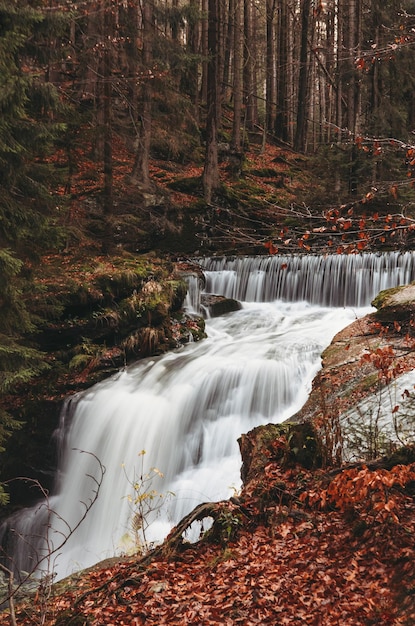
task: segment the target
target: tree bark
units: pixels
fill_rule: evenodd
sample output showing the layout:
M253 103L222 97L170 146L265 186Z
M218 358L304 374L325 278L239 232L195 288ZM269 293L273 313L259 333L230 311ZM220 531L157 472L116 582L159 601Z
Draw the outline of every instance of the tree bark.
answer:
M225 23L226 25L224 43L224 62L222 83L221 92L222 100L229 99L229 95L231 94L231 72L234 61L234 47L233 43L235 39L234 33L235 25L235 5L237 0L228 0L227 10L225 10L226 16Z
M209 10L209 0L202 0L202 24L201 28L202 50L202 70L201 93L201 99L202 103L207 103L208 82L209 50L208 34L209 28L208 14Z
M290 137L289 126L288 95L289 63L289 16L287 0L280 0L277 15L277 24L276 43L277 47L276 60L276 77L277 107L274 131L276 136L284 142L288 142Z
M153 20L151 4L147 0L143 0L143 6L142 10L143 20L143 44L142 51L143 71L141 91L142 91L141 106L141 125L138 140L138 148L131 176L131 181L140 184L145 189L150 186L149 165L151 138L151 131L152 117L151 113L152 105L152 54Z
M254 9L252 0L244 0L244 20L245 42L244 77L244 88L246 104L246 127L253 130L257 122L256 111L256 90L255 67L255 39L254 20L253 13Z
M358 54L359 48L360 30L361 26L360 21L360 0L350 0L348 3L348 30L347 47L348 51L347 72L347 127L349 135L349 139L352 143L352 147L350 153L349 180L349 192L354 196L357 192L357 188L358 184L356 170L357 148L355 142L355 138L359 131L359 114L360 92L359 80L354 64L354 60Z
M297 112L297 119L296 132L294 142L294 149L305 153L307 144L308 116L308 88L309 70L308 49L309 21L311 0L303 0L301 11L301 38L300 61L299 84L298 89Z
M232 147L236 152L240 152L241 148L241 133L242 111L242 75L243 53L243 0L235 0L234 48L234 73L233 88L234 110L232 137Z
M199 64L196 58L199 53L200 55L200 18L198 21L194 20L188 22L188 33L187 38L189 51L193 58L190 68L189 73L190 94L194 105L194 115L196 120L199 121L200 116L199 109L199 101L200 97L199 90ZM190 0L190 5L195 15L197 11L200 14L200 0Z
M275 26L276 4L276 0L267 0L266 5L266 128L270 129L274 128L276 119L276 79L275 68L276 64L275 57Z
M112 214L113 210L113 170L112 147L112 71L111 36L111 9L109 4L105 5L104 20L104 37L103 80L104 84L103 89L104 104L103 108L104 114L104 142L103 159L104 185L103 208L106 215Z
M208 27L208 41L209 59L208 66L207 103L206 140L206 151L204 171L202 179L204 192L204 198L207 203L211 203L213 192L219 188L220 181L219 176L217 134L218 122L217 118L219 90L218 87L218 47L219 43L218 24L218 5L216 0L209 0Z

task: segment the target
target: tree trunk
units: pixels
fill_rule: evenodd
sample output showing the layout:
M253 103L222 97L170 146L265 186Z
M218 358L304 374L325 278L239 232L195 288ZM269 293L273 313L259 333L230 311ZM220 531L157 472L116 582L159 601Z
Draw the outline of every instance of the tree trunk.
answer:
M103 160L104 182L104 191L103 206L105 215L110 215L113 211L113 171L112 148L112 74L111 27L111 11L110 6L106 5L104 15L104 38L105 36L103 63L103 87L104 107L103 105L104 118L103 122L104 126L104 141Z
M241 133L242 111L242 76L243 54L243 0L236 0L235 5L234 47L234 76L233 87L234 109L232 140L232 147L238 154L241 149Z
M252 0L244 0L244 20L245 42L244 77L244 87L246 106L246 127L253 130L257 121L256 116L256 91L255 68L255 44L254 46L255 36L254 30L253 7Z
M201 99L202 103L207 103L208 82L209 50L208 34L209 28L208 22L209 0L202 0L202 36L201 34L202 42L202 70L201 93Z
M190 65L189 74L189 90L194 106L194 114L196 121L199 121L200 114L199 113L199 64L196 59L200 52L200 20L195 19L188 22L188 32L187 39L189 51L193 58L193 60ZM201 12L200 11L200 0L190 0L190 6L194 14Z
M141 117L141 125L138 140L138 148L131 176L131 181L140 184L145 189L150 186L149 165L151 138L151 127L152 119L151 115L152 99L152 42L153 32L152 10L151 5L147 0L143 0L143 6L142 10L143 20L143 45L142 49L143 73L142 82Z
M309 70L308 49L309 21L311 0L303 0L301 12L301 37L300 60L300 65L298 89L297 122L294 143L294 150L306 152L308 123L308 88Z
M349 192L354 196L357 192L357 177L356 170L357 148L355 142L356 135L358 134L359 120L360 117L359 112L360 94L359 79L355 68L354 61L359 51L360 27L360 0L350 0L347 5L348 9L348 30L347 47L348 51L347 72L347 127L349 135L349 139L352 143L350 155L349 182Z
M220 181L219 176L217 134L218 122L217 118L219 89L218 88L218 47L219 43L218 22L218 5L216 0L209 0L208 25L208 40L209 60L208 64L207 105L206 140L206 151L204 171L202 177L205 201L210 204L214 191L219 188Z
M270 129L274 128L276 119L276 94L275 53L275 26L276 0L267 0L266 5L266 128Z
M233 47L235 23L235 6L236 0L228 0L228 7L226 13L226 21L225 19L226 27L225 38L224 61L222 84L221 92L222 100L228 100L231 93L231 71L234 61Z
M289 16L287 0L280 0L277 10L277 26L276 43L277 47L276 62L276 79L277 101L277 110L274 131L276 136L284 142L289 142L289 122L288 99L288 93L289 67Z

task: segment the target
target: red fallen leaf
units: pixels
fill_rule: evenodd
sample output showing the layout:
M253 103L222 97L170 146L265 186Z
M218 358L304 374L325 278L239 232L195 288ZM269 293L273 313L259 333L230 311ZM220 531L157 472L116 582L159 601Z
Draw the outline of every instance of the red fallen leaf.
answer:
M273 244L274 243L270 241L265 243L264 242L264 247L269 250L269 254L273 255L278 253L278 248Z

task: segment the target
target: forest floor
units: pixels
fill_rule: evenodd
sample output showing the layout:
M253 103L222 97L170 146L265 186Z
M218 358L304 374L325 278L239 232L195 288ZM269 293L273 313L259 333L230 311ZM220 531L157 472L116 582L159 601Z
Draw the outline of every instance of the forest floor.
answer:
M415 232L415 219L407 202L405 216L401 215L403 198L397 186L392 184L376 191L363 189L345 199L342 191L336 191L336 169L328 162L320 163L317 156L304 156L282 146L269 143L262 145L260 136L255 136L239 162L227 147L219 153L221 187L208 205L204 202L202 185L203 157L179 163L168 159L152 158L150 162L150 184L145 187L130 180L135 155L126 149L124 141L114 141L113 164L113 207L110 215L105 215L101 206L103 183L102 165L92 160L84 148L72 156L77 168L57 193L70 194L72 199L65 215L65 225L68 230L67 252L93 250L103 243L105 252L114 246L136 252L156 251L167 255L218 254L237 254L348 253L389 249L407 249L413 247ZM63 151L54 157L65 169L67 156Z
M114 167L113 189L114 201L111 216L107 216L112 244L140 252L155 250L169 254L192 254L203 246L205 252L270 253L270 242L277 232L284 236L285 244L281 243L286 252L299 251L296 240L288 241L285 235L289 229L282 226L289 213L291 222L303 230L305 209L301 205L301 198L310 189L311 175L307 170L305 157L275 145L251 145L244 155L243 161L235 170L230 158L225 152L220 159L221 190L208 206L203 200L202 179L203 165L194 162L182 163L153 158L150 163L150 184L145 188L139 184L132 184L130 178L134 157L126 148L124 142L115 142L113 159ZM91 250L96 249L100 242L103 216L100 210L100 191L103 187L103 174L98 164L92 161L83 150L76 154L77 169L70 179L63 184L59 192L63 195L70 190L72 199L65 219L70 235L68 239L67 252L90 246ZM55 156L65 166L66 155ZM291 204L296 204L296 210L289 209Z
M274 441L261 471L245 485L240 494L228 501L208 505L201 517L211 515L216 519L213 528L196 544L182 542L173 531L164 544L143 556L138 555L105 562L62 581L17 607L16 623L22 626L44 625L137 626L152 624L159 626L288 625L339 626L400 625L409 626L415 623L415 548L413 540L415 529L415 449L403 463L349 466L341 471L308 470L300 466L285 467L280 458L286 444L282 437ZM0 624L10 624L7 610L0 617Z

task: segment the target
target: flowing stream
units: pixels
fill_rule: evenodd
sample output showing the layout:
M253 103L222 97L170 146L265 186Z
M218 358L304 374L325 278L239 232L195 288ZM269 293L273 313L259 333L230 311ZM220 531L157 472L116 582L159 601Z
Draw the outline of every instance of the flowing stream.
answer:
M131 548L133 530L131 524L132 500L137 494L132 485L149 471L154 479L144 487L147 492L154 490L155 505L160 493L174 492L148 528L147 539L155 542L163 539L171 527L200 502L228 498L240 485L240 458L237 440L241 434L260 424L282 422L299 410L307 398L312 380L320 366L320 354L336 333L355 319L371 310L370 302L381 289L407 283L415 278L415 256L411 253L390 253L379 255L235 258L231 259L197 259L206 273L206 292L234 297L242 302L242 310L206 321L207 339L159 357L142 360L108 380L68 400L63 409L59 433L62 447L55 492L48 505L22 511L3 525L3 545L12 545L11 536L25 538L11 547L13 564L19 569L28 570L41 551L56 547L81 518L93 496L99 474L97 458L106 469L97 500L81 525L53 558L52 566L58 578ZM199 295L192 290L187 300L196 308ZM36 539L48 527L47 546ZM163 478L151 471L154 467L164 474Z

